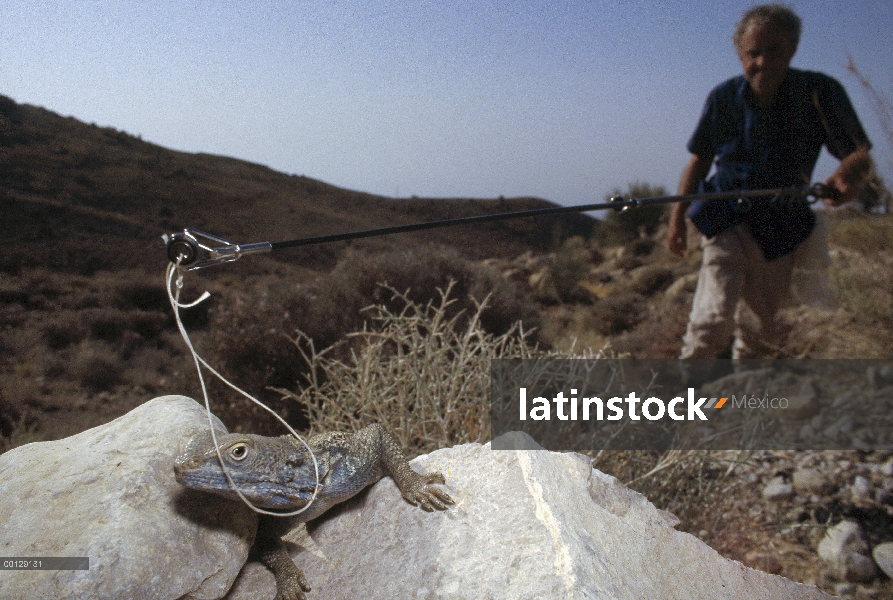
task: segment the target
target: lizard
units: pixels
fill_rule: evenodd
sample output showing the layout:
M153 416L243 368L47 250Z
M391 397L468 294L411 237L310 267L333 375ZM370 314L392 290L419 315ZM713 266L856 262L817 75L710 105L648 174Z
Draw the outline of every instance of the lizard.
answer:
M446 484L440 472L420 474L412 470L399 445L383 426L374 423L354 433L332 432L312 436L306 441L317 459L320 486L316 498L307 510L293 517L283 518L260 514L255 542L261 561L274 575L277 588L276 600L306 600L310 588L303 572L287 555L280 538L300 523L311 521L333 506L347 500L387 475L392 477L405 500L427 511L443 510L455 502L446 492L432 484ZM314 464L305 446L292 436L268 437L251 434L217 434L220 453L236 486L254 506L267 510L290 512L304 507L312 497L316 482ZM221 467L210 432L195 435L175 461L174 472L176 481L186 487L238 499Z

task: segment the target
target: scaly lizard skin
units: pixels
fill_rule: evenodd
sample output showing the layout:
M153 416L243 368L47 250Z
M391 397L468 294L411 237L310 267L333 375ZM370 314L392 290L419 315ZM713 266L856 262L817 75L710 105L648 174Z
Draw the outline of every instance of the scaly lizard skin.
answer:
M305 592L311 591L303 573L288 556L281 543L281 536L299 523L312 520L334 505L347 500L386 475L391 475L406 501L427 511L445 508L454 502L447 493L431 484L445 484L444 476L438 472L421 475L412 470L396 442L380 424L373 424L353 434L332 432L318 435L306 440L318 461L320 489L309 510L291 518L282 518L260 515L256 544L263 562L274 574L277 585L276 600L306 600ZM313 463L306 448L292 436L273 437L245 434L217 435L221 455L233 480L243 495L259 508L289 512L305 506L312 496L316 480ZM184 486L238 499L221 469L209 432L192 438L174 466L176 480Z

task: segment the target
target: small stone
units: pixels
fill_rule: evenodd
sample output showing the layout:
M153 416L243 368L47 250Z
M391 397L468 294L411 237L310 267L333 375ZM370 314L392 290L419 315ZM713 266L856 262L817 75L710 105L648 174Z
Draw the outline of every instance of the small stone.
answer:
M762 492L763 497L768 500L782 500L793 496L794 490L792 485L784 481L784 478L780 477L776 477L769 482Z
M881 472L884 476L889 477L893 477L893 460L890 460L882 465Z
M855 594L857 590L857 586L852 583L839 583L835 585L835 594L838 596L851 596Z
M866 555L859 553L852 553L847 558L840 573L843 579L850 582L861 583L867 583L873 580L877 577L877 567L874 561Z
M828 530L818 546L818 556L831 565L840 579L852 582L868 582L875 578L877 573L874 563L866 556L868 549L861 527L853 521L843 521Z
M861 527L853 521L842 521L836 525L828 529L818 548L818 554L824 560L831 563L840 562L843 555L855 552L861 553L868 551L868 547L864 539Z
M670 298L674 298L688 291L694 291L697 283L698 275L698 271L681 277L671 284L664 292L665 297Z
M862 476L857 476L851 488L852 495L854 500L866 500L872 497L872 486L866 478Z
M893 578L893 543L888 542L876 546L873 551L873 557L876 564L888 577Z
M793 488L799 493L806 494L816 494L821 495L830 492L833 487L823 473L815 469L799 469L794 472L792 479Z

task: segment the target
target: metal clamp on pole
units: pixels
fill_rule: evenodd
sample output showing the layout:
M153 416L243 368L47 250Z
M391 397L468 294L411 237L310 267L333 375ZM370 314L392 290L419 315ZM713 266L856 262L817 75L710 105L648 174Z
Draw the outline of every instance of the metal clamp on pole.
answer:
M841 192L837 188L821 183L816 183L809 187L806 193L806 196L814 198L810 201L810 205L820 199L829 199L838 203L842 198Z
M212 265L229 262L234 262L246 254L262 253L272 251L273 247L270 242L263 242L247 244L236 244L212 234L194 229L186 228L182 232L161 235L166 244L168 258L173 263L178 264L190 270L194 270ZM220 246L212 246L202 240L216 243Z

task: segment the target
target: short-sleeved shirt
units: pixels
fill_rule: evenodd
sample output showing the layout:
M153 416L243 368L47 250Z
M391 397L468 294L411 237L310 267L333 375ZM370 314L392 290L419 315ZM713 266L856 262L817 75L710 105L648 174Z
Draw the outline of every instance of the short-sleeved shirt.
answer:
M871 146L842 84L829 76L815 72L789 69L772 104L766 108L759 106L743 74L719 85L710 92L694 133L687 146L692 155L715 158L715 174L701 186L703 191L725 191L787 187L801 187L809 183L822 146L840 160L862 146ZM772 205L764 202L756 204L743 218L769 259L788 253L812 231L814 216L806 205L801 203L776 203Z

